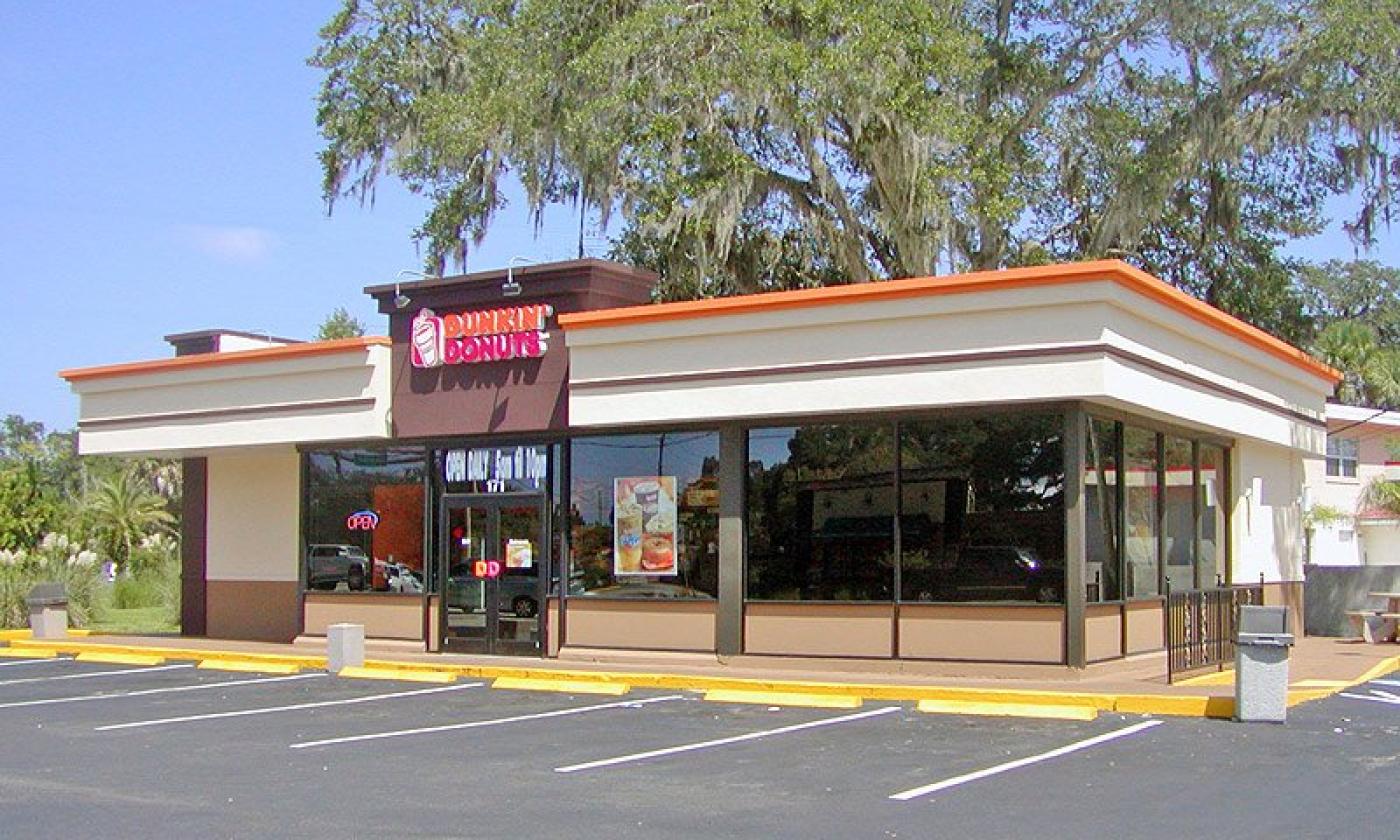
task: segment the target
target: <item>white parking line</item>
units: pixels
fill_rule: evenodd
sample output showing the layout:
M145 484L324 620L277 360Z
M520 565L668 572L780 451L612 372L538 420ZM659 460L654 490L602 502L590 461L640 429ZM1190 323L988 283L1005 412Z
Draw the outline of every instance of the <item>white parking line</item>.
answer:
M647 759L753 740L770 736L845 723L900 711L900 706L888 706L867 711L735 736L637 753L612 758L555 768L556 773L569 773Z
M50 657L52 658L32 659L28 659L12 661L0 661L0 667L47 664L51 664L57 662L67 662L71 661L71 657Z
M1340 696L1352 699L1366 700L1393 705L1400 705L1400 695L1396 695L1389 692L1378 690L1372 690L1372 694L1377 696L1362 695L1346 692L1342 692L1338 695Z
M181 686L167 687L120 692L0 703L0 709L59 704L99 700L121 699L159 694L207 690L230 687L323 677L329 675L322 673L305 674L227 681L218 681Z
M1107 742L1132 735L1161 724L1162 720L1149 720L1134 725L1077 742L1040 754L994 766L986 769L954 777L935 783L915 788L891 795L889 799L901 801L907 801L969 782L988 777L1092 747Z
M638 699L557 710L548 712L527 714L503 718L352 736L291 744L290 749L298 749L429 733L486 727L524 721L572 715L607 709L633 707L651 703L683 699L683 695L669 695L659 697Z
M1393 687L1400 687L1400 681L1383 679L1371 680L1371 684L1388 686Z
M268 714L306 709L357 704L480 687L484 683L461 683L456 685L356 697L345 699L323 701L213 713L166 718L107 725L96 727L95 731L108 731L156 726L189 722Z
M6 680L0 680L0 687L14 685L64 680L84 679L102 677L142 674L179 669L191 669L195 667L194 663L140 667L112 671L90 672Z

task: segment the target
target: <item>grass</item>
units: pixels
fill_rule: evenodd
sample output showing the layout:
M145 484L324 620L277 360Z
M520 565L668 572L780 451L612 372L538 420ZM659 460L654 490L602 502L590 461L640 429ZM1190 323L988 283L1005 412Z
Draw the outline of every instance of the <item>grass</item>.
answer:
M178 634L180 629L178 623L169 621L169 611L163 606L140 607L123 609L103 606L97 610L94 619L89 626L93 633L106 633L138 635Z

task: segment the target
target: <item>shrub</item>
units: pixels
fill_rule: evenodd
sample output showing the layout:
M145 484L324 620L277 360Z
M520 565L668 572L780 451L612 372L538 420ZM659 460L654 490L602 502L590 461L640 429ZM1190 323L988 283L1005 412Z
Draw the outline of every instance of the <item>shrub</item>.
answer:
M45 534L34 550L0 551L0 627L23 627L28 625L28 609L24 600L34 586L41 583L58 583L63 585L69 600L68 608L70 624L81 627L90 620L94 603L99 593L99 564L93 551L61 534Z

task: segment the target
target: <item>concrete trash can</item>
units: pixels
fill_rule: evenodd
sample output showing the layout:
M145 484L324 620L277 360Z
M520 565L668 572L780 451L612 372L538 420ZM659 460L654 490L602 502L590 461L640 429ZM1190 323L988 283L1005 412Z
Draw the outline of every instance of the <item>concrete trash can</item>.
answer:
M35 586L26 597L26 602L29 612L31 630L34 639L61 639L67 637L68 623L68 600L64 586L56 583L43 583Z
M1294 636L1287 632L1287 607L1240 605L1237 625L1235 674L1235 720L1246 722L1271 722L1282 723L1286 720L1289 648L1294 644Z

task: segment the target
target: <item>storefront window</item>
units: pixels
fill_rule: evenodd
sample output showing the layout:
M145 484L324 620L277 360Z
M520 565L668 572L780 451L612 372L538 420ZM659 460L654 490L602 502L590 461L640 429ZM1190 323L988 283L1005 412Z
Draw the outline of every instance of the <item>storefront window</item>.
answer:
M1193 474L1194 468L1193 446L1190 440L1168 435L1164 437L1165 477L1163 523L1166 575L1171 589L1178 590L1196 587L1194 576L1196 543L1195 539Z
M319 591L422 593L424 581L424 486L425 452L419 448L349 449L306 453L306 515L303 534L306 588Z
M1120 518L1117 423L1091 417L1088 424L1083 488L1085 503L1086 581L1086 597L1088 601L1112 601L1122 598L1120 567Z
M571 442L570 507L571 587L581 587L582 596L660 599L716 597L718 558L718 433L702 431L576 438Z
M1157 510L1159 495L1157 433L1128 425L1124 430L1125 516L1126 598L1151 596L1159 593L1158 523Z
M1038 414L943 420L900 424L901 496L902 599L912 601L1020 601L1059 602L1063 599L1064 553L1062 418L1058 415Z
M1225 500L1227 496L1225 477L1226 450L1219 446L1203 444L1199 447L1199 481L1198 494L1200 509L1200 544L1198 552L1199 575L1199 585L1205 589L1227 581L1226 538L1226 519Z
M846 424L754 429L748 435L747 547L748 551L747 597L754 600L887 601L893 598L895 490L893 425Z

